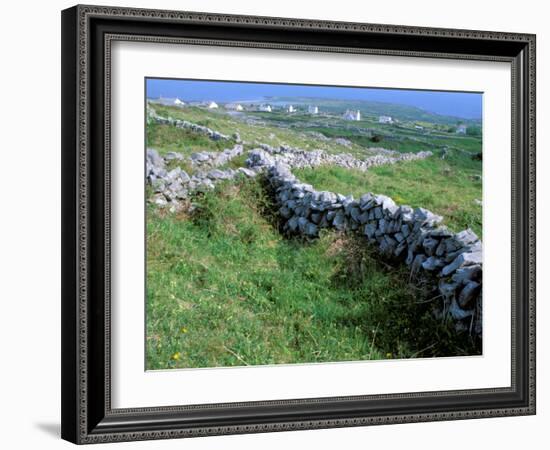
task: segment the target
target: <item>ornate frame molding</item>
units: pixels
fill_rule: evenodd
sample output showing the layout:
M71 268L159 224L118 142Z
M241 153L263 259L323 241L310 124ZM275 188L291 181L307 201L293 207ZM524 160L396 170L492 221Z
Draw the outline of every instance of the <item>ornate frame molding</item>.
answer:
M90 443L323 428L535 414L535 35L523 34L295 19L91 6L77 6L64 12L64 66L64 91L63 107L64 111L63 153L67 166L63 168L63 188L72 190L64 194L63 221L68 232L64 237L63 266L63 377L72 381L63 391L63 437L76 443ZM517 152L521 167L517 167L513 157L513 172L524 171L513 177L513 196L524 197L523 202L513 203L513 226L521 235L513 231L513 245L524 246L525 260L521 268L525 273L518 286L512 285L514 300L516 288L529 292L527 298L519 299L525 307L524 322L518 323L515 303L512 312L513 339L512 348L512 386L508 388L408 394L344 397L266 402L113 410L110 400L110 83L111 43L116 40L203 45L216 45L422 57L506 61L512 64L513 107L512 134L513 155ZM159 23L169 26L243 27L252 35L255 30L286 31L328 31L343 36L352 33L364 36L413 38L469 40L472 47L484 41L500 42L511 54L487 54L463 51L452 53L442 51L341 46L209 38L156 36L106 31L99 35L104 46L101 61L104 70L103 91L102 164L103 180L93 179L91 145L93 122L91 92L97 95L91 78L97 76L97 45L93 40L92 21L102 18L112 22ZM506 406L425 412L400 413L299 420L286 420L261 423L176 426L158 426L160 418L194 409L204 410L239 406L278 407L356 400L368 401L390 399L409 400L450 396L461 397L511 393L516 392L520 382L528 396ZM99 326L91 317L92 311L91 285L93 278L91 268L98 260L92 254L90 233L98 229L96 220L103 220L103 324ZM90 358L90 348L97 348L98 342L103 342L104 365L103 406L91 404L89 394L97 389L90 379L90 366L98 362ZM100 219L91 204L98 201L94 183L103 182L101 205L105 214ZM516 358L516 332L525 337L525 352L519 362ZM129 418L136 420L128 426L119 424ZM522 374L516 374L516 363L521 364ZM517 269L514 257L512 271Z

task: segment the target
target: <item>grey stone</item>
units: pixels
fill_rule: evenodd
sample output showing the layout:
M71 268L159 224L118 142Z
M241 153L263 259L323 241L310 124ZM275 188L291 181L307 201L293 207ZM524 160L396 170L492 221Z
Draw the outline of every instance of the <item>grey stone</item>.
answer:
M311 215L311 219L313 223L318 224L320 223L322 218L322 214L320 213L312 213Z
M290 219L287 223L287 227L293 232L297 230L298 226L298 217L294 216L290 218Z
M165 160L169 161L173 160L177 160L181 161L185 158L184 157L182 154L175 152L167 152L165 156L164 157Z
M472 316L473 312L468 310L464 310L460 308L455 298L453 300L449 308L449 313L453 319L458 320L466 319L467 318Z
M395 234L394 237L399 243L403 242L405 239L405 238L402 233L399 232Z
M436 248L439 244L439 242L437 239L431 238L430 237L423 240L422 245L425 251L428 256L432 256L434 253Z
M482 274L482 270L481 265L475 265L467 266L456 270L452 277L453 281L460 283L466 283L470 281L475 281L480 282Z
M411 273L415 274L419 271L426 259L426 255L420 254L414 257L411 268Z
M422 267L426 270L431 271L433 271L439 268L443 267L444 263L440 259L433 256L430 256L429 258L422 263Z
M367 212L364 212L358 216L358 222L363 225L368 221L368 216L369 216Z
M345 217L343 213L342 212L338 212L334 218L333 222L333 226L340 231L342 231L345 227Z
M462 246L465 246L473 243L479 240L478 236L470 229L466 229L454 235L454 240L459 244Z
M194 152L196 153L192 153L191 156L192 161L197 162L204 162L209 160L210 158L210 156L206 153L198 152Z
M304 232L307 236L311 236L313 237L318 235L318 228L314 223L308 222L305 227Z
M373 238L376 230L377 229L376 225L370 223L366 225L364 229L364 234L367 235L369 239Z
M241 167L236 170L239 172L250 178L254 177L257 175L254 171L244 167Z
M286 206L282 206L279 210L279 213L282 217L287 219L291 217L292 213Z
M396 257L400 257L406 249L407 247L407 245L405 241L402 241L396 248L394 252L394 256Z
M432 226L442 221L444 219L440 216L436 215L429 211L423 208L415 208L413 216L414 220L420 223Z
M444 277L449 275L459 268L466 266L482 263L482 252L476 252L474 253L462 253L458 256L455 259L452 263L444 267L441 273Z
M458 299L458 303L461 308L469 308L472 302L477 298L477 294L481 288L480 284L474 281L469 281L459 294Z

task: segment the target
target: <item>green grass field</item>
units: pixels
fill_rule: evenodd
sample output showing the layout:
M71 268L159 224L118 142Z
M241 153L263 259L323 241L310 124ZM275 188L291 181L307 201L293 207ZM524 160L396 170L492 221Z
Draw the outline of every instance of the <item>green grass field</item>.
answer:
M430 312L437 300L429 300L432 294L409 282L408 273L379 260L374 250L370 249L360 240L331 232L312 242L285 239L278 231L276 218L271 215L270 201L258 179L220 185L216 190L196 198L197 210L191 215L165 215L150 206L147 213L147 369L155 369L319 362L455 355L476 352L474 344L468 336L458 336L451 327L433 318Z

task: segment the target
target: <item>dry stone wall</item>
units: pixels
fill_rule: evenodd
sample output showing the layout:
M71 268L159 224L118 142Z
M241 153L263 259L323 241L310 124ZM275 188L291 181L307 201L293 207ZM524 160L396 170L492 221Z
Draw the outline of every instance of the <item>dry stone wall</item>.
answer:
M443 303L441 314L454 318L459 329L467 329L476 334L480 334L482 329L481 315L482 311L482 243L474 232L468 229L455 234L440 224L443 218L423 208L414 209L407 205L398 206L390 197L368 193L356 200L352 197L325 191L317 191L310 185L302 183L292 174L288 165L279 162L267 168L267 177L274 190L280 214L284 221L284 231L290 234L299 234L313 238L318 236L320 229L331 228L342 231L356 232L373 244L386 256L402 261L410 267L412 275L424 275L435 282Z
M175 119L171 117L165 117L158 115L154 109L149 107L148 112L147 119L156 123L174 126L178 128L187 129L197 133L204 134L213 140L230 140L230 137L217 131L211 129L211 128L184 120Z
M291 168L311 168L323 165L333 165L365 171L374 166L430 157L432 153L403 154L388 152L360 160L348 154L331 155L321 150L309 151L283 146L276 148L264 144L248 153L247 166L236 169L217 169L244 152L242 145L236 144L233 148L218 152L202 152L192 155L189 160L194 169L192 176L179 167L168 170L170 161L187 159L182 155L174 152L161 156L153 149L147 149L146 177L154 193L149 201L173 211L181 209L190 192L214 188L216 183L241 176L252 177L264 172L274 191L279 214L283 220L285 233L316 238L322 228L330 228L345 232L357 233L374 245L386 256L403 262L410 267L411 274L434 282L442 300L441 316L455 319L456 327L480 335L482 330L482 242L470 229L455 233L440 224L443 218L423 208L398 205L388 196L367 193L359 199L337 193L316 190L310 185L302 183L291 172Z

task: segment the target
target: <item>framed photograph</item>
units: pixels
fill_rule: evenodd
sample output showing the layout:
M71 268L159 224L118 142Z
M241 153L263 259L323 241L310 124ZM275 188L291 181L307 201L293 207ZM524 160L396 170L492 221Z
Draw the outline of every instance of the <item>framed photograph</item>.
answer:
M76 6L62 12L62 437L77 444L535 414L535 35L91 6Z

